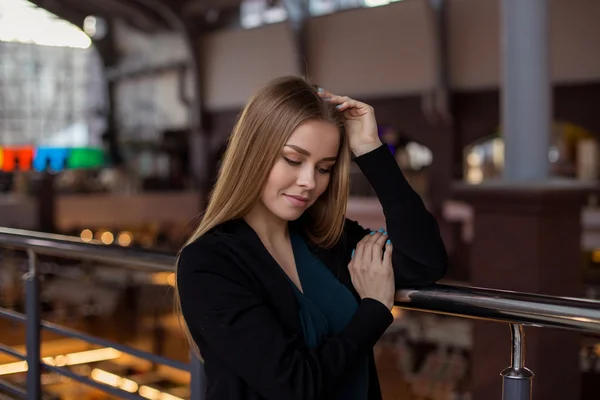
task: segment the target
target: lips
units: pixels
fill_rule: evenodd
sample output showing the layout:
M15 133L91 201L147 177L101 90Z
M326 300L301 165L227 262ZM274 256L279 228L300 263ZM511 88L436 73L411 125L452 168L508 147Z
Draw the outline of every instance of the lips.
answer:
M307 205L309 201L309 199L305 197L300 196L288 195L284 194L284 197L294 206L299 207L303 207Z

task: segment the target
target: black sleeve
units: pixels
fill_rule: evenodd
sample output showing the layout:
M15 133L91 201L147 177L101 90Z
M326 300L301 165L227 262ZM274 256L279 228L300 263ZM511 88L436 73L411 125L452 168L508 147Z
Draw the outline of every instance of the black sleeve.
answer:
M405 178L392 154L386 146L382 144L379 148L355 158L355 161L372 186L382 206L386 222L386 228L393 247L392 261L394 269L396 288L425 286L434 283L443 277L447 269L447 254L436 219L426 208L421 198L411 187ZM347 220L345 228L349 244L354 248L363 237L370 232L354 221Z
M235 262L231 255L216 243L205 242L203 237L183 250L179 260L177 278L183 316L194 338L203 341L229 368L262 396L268 400L321 399L338 386L348 370L362 357L366 356L381 336L393 321L392 313L380 302L370 299L362 300L352 319L343 331L313 349L307 348L303 339L283 327L253 283Z

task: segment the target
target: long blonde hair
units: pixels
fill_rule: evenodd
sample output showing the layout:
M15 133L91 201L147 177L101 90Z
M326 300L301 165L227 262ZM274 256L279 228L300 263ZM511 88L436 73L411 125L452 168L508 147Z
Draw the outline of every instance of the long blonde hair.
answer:
M295 129L305 122L312 120L323 120L334 124L340 129L340 146L337 160L331 172L331 178L327 189L307 211L310 223L305 227L308 237L317 245L327 248L331 247L341 238L349 190L350 150L344 133L342 116L336 111L332 105L322 100L317 93L317 88L305 79L290 76L273 80L258 90L244 108L229 139L218 176L203 216L197 228L187 241L184 247L195 241L216 226L227 221L244 217L254 206L259 199L272 168L285 144ZM178 315L181 315L180 301L177 288L175 286L175 302ZM193 341L186 326L186 334L196 352L198 348Z

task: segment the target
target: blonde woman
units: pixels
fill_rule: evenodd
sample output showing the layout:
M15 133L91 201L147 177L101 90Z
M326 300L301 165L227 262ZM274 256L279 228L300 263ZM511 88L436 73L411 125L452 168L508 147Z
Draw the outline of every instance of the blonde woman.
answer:
M446 255L436 221L406 181L388 149L379 139L373 108L356 100L316 88L301 78L286 77L274 80L258 91L245 107L231 135L211 198L200 225L180 253L177 275L178 302L193 346L198 348L205 363L208 400L249 400L326 399L365 400L382 399L373 356L373 347L393 320L392 311L395 288L428 285L442 278L446 270ZM376 193L385 213L387 230L370 231L345 218L351 152Z

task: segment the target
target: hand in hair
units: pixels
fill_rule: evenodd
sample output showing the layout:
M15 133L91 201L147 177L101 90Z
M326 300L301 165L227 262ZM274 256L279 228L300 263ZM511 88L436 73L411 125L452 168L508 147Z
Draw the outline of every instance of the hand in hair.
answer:
M369 105L346 96L335 95L327 90L319 88L318 94L323 100L335 105L338 111L343 113L345 130L349 140L349 144L354 155L358 157L379 147L382 143L378 134L377 124L373 107Z
M392 246L387 235L381 232L375 232L365 236L357 245L353 253L352 258L348 266L352 281L355 288L361 299L367 298L371 298L379 301L391 310L394 304L395 287L394 278L394 272L392 266ZM385 246L385 253L382 251Z

